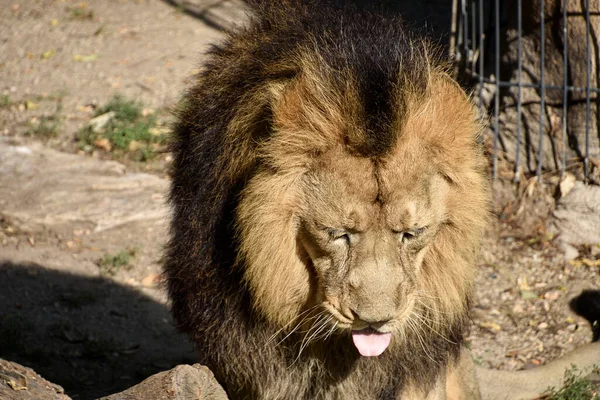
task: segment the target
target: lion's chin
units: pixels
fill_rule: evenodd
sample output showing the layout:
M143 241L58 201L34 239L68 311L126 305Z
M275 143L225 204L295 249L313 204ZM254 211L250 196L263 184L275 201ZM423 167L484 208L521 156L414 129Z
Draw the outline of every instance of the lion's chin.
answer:
M352 331L352 338L355 346L361 355L366 357L379 356L386 350L390 343L391 339L391 333L381 333L371 329L365 329L367 330Z

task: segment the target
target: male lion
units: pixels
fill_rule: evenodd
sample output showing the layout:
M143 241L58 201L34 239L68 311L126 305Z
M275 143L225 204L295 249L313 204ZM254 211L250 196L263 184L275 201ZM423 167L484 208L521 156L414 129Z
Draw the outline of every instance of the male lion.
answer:
M458 371L470 368L468 355L461 357L461 346L467 325L476 254L488 214L488 185L484 170L485 160L478 142L481 128L470 100L436 60L429 45L406 32L397 19L368 10L335 5L333 1L286 0L256 7L254 22L211 50L207 65L185 97L175 130L171 196L173 207L172 231L165 266L173 311L180 328L194 340L202 363L209 367L232 399L445 399L447 383L455 395L473 399L479 396L469 377Z

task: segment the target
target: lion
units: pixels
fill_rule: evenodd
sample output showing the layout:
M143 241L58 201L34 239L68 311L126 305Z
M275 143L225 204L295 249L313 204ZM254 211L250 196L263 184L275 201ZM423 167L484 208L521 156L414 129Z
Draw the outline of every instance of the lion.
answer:
M473 367L463 345L467 327L479 243L489 219L490 195L485 159L479 140L483 126L470 99L448 73L433 45L409 33L397 18L369 9L336 4L332 1L254 2L254 21L208 51L208 62L184 97L174 131L171 200L173 210L170 237L164 267L173 313L180 329L194 341L201 363L207 365L232 399L411 399L480 398Z

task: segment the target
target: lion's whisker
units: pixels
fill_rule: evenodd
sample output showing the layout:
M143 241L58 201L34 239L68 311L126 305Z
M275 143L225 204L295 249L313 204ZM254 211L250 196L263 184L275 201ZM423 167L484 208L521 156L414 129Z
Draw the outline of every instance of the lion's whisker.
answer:
M425 344L421 336L420 330L419 327L411 317L412 317L413 313L412 312L407 320L408 325L416 336L419 343L424 352L431 361L439 365L439 364L432 356L427 349Z
M452 344L457 344L457 343L451 340L439 332L429 323L427 322L434 322L432 321L427 321L425 317L416 313L413 312L414 316L420 320L424 325L439 336L439 337Z
M340 322L336 321L329 331L325 336L323 340L327 340L335 331L339 323Z
M273 341L277 336L291 325L295 323L294 327L284 338L280 340L277 344L278 345L287 338L303 324L306 320L308 314L320 305L315 305L310 307L302 312L292 320L279 329L272 335L268 339L265 344L267 345Z
M326 327L328 322L334 317L330 315L330 316L324 318L319 320L313 324L303 339L301 345L300 349L292 365L299 359L303 351L313 339L317 335ZM309 332L314 328L315 328L312 334ZM322 313L320 316L323 317Z
M332 327L328 330L326 330L322 331L319 335L313 338L312 341L322 340L326 340L332 333L336 326L337 326L338 322L336 321ZM332 315L328 320L324 322L324 325L327 325L333 319Z
M428 304L422 299L417 296L415 299L418 303L418 304L422 306L435 315L438 314L446 316L450 314L432 306Z

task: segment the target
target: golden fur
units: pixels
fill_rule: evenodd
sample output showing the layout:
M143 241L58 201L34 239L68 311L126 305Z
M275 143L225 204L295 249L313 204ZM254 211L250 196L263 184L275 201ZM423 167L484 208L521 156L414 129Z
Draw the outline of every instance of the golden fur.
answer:
M270 166L254 175L243 192L238 211L238 224L246 281L256 295L255 305L270 321L283 326L289 324L309 305L315 305L310 292L311 278L298 237L303 212L336 213L336 205L322 203L323 210L312 210L307 201L315 200L305 192L331 190L312 185L304 177L326 167L335 179L344 180L346 186L330 197L330 202L339 199L337 194L347 196L360 195L365 203L382 196L390 214L400 214L412 197L406 194L426 188L430 207L421 207L416 211L422 215L433 212L437 231L423 259L419 282L414 290L425 294L419 299L436 312L429 316L436 325L447 324L457 315L462 316L466 311L474 274L474 259L482 232L487 220L487 185L482 172L483 160L475 142L480 129L470 103L460 88L443 72L432 70L428 92L423 98L411 99L407 114L398 117L405 126L397 126L403 133L390 153L374 168L371 160L350 154L344 147L344 135L358 129L346 115L352 115L352 108L358 108L351 86L344 95L328 92L327 83L315 76L303 77L286 88L274 104L275 135L260 149ZM323 220L334 219L338 216L323 215ZM416 198L423 197L424 193L413 193ZM265 244L265 238L273 239Z
M484 170L485 160L477 140L482 129L470 100L433 57L428 43L408 37L395 20L333 7L330 11L291 1L258 10L259 18L250 29L234 35L214 51L206 69L187 96L175 130L172 199L174 207L171 239L165 265L176 320L196 343L202 363L207 364L232 398L286 399L291 398L432 398L445 397L446 371L458 361L467 324L476 255L488 215L488 186ZM388 349L379 357L361 357L352 343L351 332L370 329L393 335ZM341 12L339 20L324 18Z

